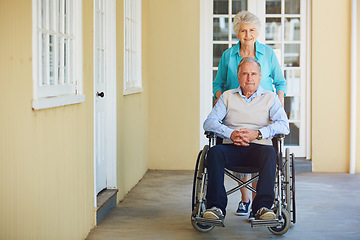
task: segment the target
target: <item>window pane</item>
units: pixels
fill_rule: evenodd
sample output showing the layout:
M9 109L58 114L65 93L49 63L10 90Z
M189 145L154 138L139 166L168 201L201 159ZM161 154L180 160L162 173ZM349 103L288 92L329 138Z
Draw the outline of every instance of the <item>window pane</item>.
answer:
M47 74L47 61L46 46L45 41L46 43L47 38L46 34L42 33L41 36L41 59L42 73L41 80L42 78L41 85L45 85L46 84Z
M215 80L217 72L217 70L213 70L213 82Z
M284 29L284 36L285 40L291 41L295 40L300 40L300 19L298 18L285 18Z
M281 18L266 18L266 27L265 32L266 30L266 37L265 35L266 40L277 41L281 41Z
M299 66L300 60L300 44L285 44L284 47L284 59L285 67L295 67Z
M214 18L213 21L213 40L217 40L226 41L228 40L229 26L228 22L228 18L221 17L219 18Z
M284 99L284 108L287 114L289 120L300 120L300 97L298 96L294 96L290 97L286 96Z
M214 44L213 47L213 65L214 67L218 67L221 57L223 53L228 47L228 45L226 44Z
M232 0L232 14L237 14L238 12L247 10L247 0Z
M64 83L68 83L69 79L68 78L68 58L69 54L68 49L68 39L64 39L64 60L63 58L64 62L63 64L64 66Z
M45 29L46 29L49 21L48 20L49 13L48 12L48 7L45 0L41 0L41 27Z
M281 14L281 0L267 0L266 3L266 14Z
M300 14L300 0L285 0L285 14Z
M59 37L58 44L58 50L59 50L57 63L59 84L62 84L63 78L63 67L62 62L63 64L62 60L63 56L63 38L61 37Z
M237 41L235 42L239 41L239 40L233 30L233 26L234 18L231 18L230 29L231 33L232 31L231 41Z
M288 94L300 94L300 70L296 69L293 69L289 70L285 70L284 72L285 78L287 82L287 88Z
M281 67L283 67L282 58L282 45L280 44L266 44L269 46L273 49L276 56Z
M214 0L214 6L213 4L214 14L228 14L228 0Z
M299 135L300 123L290 123L290 134L285 137L284 144L287 146L299 146Z
M54 59L55 55L54 50L54 38L51 34L49 37L49 71L50 85L54 85L55 84L54 79L54 70L55 72L54 63Z

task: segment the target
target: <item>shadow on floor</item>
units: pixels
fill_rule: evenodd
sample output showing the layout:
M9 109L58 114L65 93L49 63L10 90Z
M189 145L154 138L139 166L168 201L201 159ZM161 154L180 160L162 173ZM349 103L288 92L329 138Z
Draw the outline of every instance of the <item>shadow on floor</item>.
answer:
M224 239L273 239L277 238L296 239L360 239L360 190L359 186L360 174L322 174L303 171L296 174L297 223L282 237L274 236L265 228L251 228L245 217L240 217L233 214L237 207L240 196L239 192L229 195L228 214L225 220L226 228L216 228L207 233L201 233L194 230L190 222L191 208L191 199L193 171L148 171L142 180L127 195L99 226L93 229L86 240L139 239L166 239L197 240L205 239L209 240ZM226 184L232 184L231 180L226 180Z

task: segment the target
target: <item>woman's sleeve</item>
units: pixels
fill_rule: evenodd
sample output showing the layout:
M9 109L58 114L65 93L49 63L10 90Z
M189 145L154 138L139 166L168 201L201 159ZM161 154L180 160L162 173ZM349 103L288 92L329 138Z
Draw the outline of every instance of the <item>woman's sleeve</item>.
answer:
M222 55L218 68L215 80L213 82L213 94L216 99L216 92L220 90L223 94L224 91L227 79L227 75L228 63L229 61L226 53L225 51Z
M283 73L277 58L274 51L272 49L271 60L271 66L272 70L271 72L271 76L273 80L273 83L275 87L276 91L276 93L280 90L282 90L285 94L286 96L287 90L286 81L284 77Z

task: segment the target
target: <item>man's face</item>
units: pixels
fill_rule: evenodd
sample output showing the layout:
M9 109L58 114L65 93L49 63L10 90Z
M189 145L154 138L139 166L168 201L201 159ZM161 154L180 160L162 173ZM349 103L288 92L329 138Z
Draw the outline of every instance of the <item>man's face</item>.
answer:
M247 62L243 64L242 63L240 70L238 74L238 80L241 88L243 92L252 92L252 93L256 91L260 83L261 77L261 73L259 73L259 69L257 64L254 62Z

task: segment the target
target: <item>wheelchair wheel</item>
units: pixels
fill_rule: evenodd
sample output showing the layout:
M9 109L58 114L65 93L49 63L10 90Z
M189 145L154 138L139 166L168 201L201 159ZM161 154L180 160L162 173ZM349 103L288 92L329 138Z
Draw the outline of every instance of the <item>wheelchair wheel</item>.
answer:
M292 212L292 222L295 223L296 223L296 212L295 195L295 166L294 161L295 157L294 154L291 154L291 174L292 172L291 180L292 186L291 184L292 201L291 214Z
M194 228L198 231L203 232L207 232L213 230L214 226L202 224L195 221L195 217L201 217L206 210L206 198L205 198L207 182L207 175L204 171L205 167L205 158L209 148L208 144L199 152L198 156L195 169L193 185L192 200L192 209L191 222Z
M290 155L289 150L287 147L285 150L285 163L284 167L285 185L285 192L286 208L288 212L291 212L291 175L290 170L291 172L290 159Z
M282 208L282 214L283 221L282 225L274 227L268 227L269 231L274 234L277 235L282 235L286 233L290 227L291 219L290 213L284 208ZM278 209L276 208L271 209L276 213L277 213Z
M285 187L286 207L287 211L291 214L292 219L290 220L294 223L296 222L295 197L295 178L294 159L294 155L289 153L288 147L285 151L285 165L284 169L285 173L284 172L286 185Z

